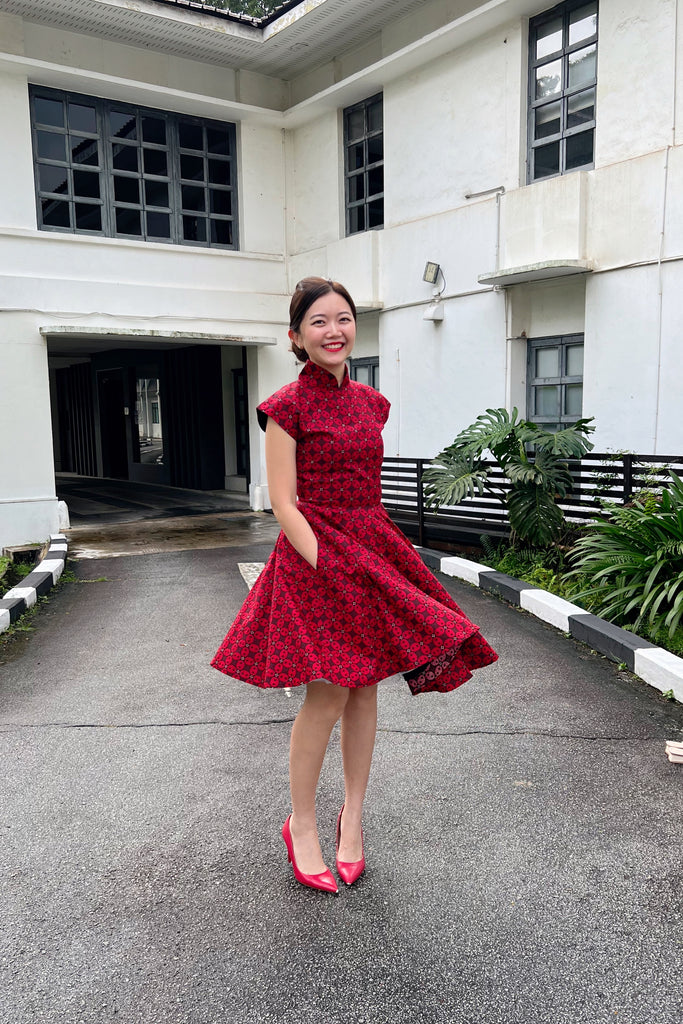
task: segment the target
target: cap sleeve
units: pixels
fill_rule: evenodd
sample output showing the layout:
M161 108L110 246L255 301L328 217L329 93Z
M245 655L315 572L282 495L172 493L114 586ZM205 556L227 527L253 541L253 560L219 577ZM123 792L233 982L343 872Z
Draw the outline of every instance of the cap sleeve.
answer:
M382 424L385 424L388 418L391 406L391 404L386 397L379 392L376 392L377 396L380 417L381 417Z
M295 440L299 440L300 433L299 428L299 410L297 381L287 385L257 406L257 416L260 427L265 431L268 417L271 418Z

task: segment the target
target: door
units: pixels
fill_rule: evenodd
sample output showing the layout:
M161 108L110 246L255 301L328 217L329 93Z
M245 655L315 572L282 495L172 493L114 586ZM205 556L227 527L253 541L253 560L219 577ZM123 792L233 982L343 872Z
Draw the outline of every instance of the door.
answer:
M125 388L123 368L109 369L97 373L103 476L121 479L128 479L128 455L126 431Z

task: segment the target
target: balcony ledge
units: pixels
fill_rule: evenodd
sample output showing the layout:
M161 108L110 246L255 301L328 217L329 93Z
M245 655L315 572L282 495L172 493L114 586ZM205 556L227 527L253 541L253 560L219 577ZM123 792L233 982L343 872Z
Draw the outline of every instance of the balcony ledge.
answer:
M479 284L484 285L503 287L519 284L553 279L561 277L590 273L593 269L593 265L590 261L584 260L561 259L551 260L515 267L505 268L477 276Z

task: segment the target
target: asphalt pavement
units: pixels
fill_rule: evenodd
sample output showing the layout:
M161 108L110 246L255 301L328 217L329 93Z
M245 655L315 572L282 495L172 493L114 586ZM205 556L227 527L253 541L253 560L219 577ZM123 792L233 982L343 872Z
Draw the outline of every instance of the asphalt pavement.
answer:
M238 564L264 561L273 545L266 523L256 518L253 536L238 514L241 533L223 546L82 558L72 564L78 579L59 588L33 621L35 629L0 652L0 754L3 770L0 828L0 1021L7 1022L178 1024L495 1024L679 1024L683 1010L683 768L666 761L664 741L683 737L683 709L549 626L463 583L442 580L501 655L454 694L412 696L400 677L380 684L379 732L365 816L366 875L337 898L303 888L293 878L279 830L289 810L287 759L290 726L303 694L259 690L221 676L208 663L247 592ZM343 796L340 752L334 741L324 765L319 795L319 821L324 853L333 867L335 821Z

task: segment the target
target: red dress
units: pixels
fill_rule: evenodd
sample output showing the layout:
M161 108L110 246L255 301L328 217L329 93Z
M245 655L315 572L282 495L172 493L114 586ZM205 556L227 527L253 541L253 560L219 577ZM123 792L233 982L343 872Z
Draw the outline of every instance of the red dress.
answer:
M232 677L265 688L294 686L320 679L346 687L369 685L403 672L413 693L452 690L472 676L472 670L494 662L498 656L426 567L411 544L390 519L381 502L382 429L390 410L387 399L369 386L345 379L340 387L332 374L308 361L296 381L285 386L258 407L259 420L263 428L269 415L296 441L298 507L311 526L318 540L317 569L312 568L281 532L273 552L211 663L215 668Z

